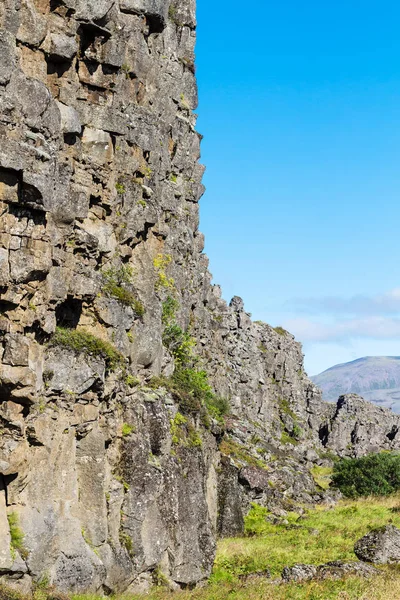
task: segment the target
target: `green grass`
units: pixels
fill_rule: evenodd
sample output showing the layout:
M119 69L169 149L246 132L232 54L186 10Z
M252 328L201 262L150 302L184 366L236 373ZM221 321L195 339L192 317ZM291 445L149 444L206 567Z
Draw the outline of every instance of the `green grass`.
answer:
M289 332L283 328L284 327L279 326L272 328L280 335L284 336Z
M165 588L157 589L145 595L132 595L118 596L113 600L252 600L400 600L400 574L396 568L391 568L383 572L382 576L370 580L354 577L348 577L342 580L331 580L310 582L302 584L284 584L272 585L266 580L260 579L256 582L244 581L237 583L224 582L193 590L170 593ZM72 600L102 600L100 596L90 595L77 595L72 597Z
M232 458L233 462L239 467L243 466L243 463L252 466L268 470L267 464L259 458L254 457L253 455L249 453L245 446L238 443L228 437L224 437L220 444L219 449L221 453Z
M332 509L318 509L310 511L305 517L296 519L294 513L288 516L289 525L274 525L265 519L265 509L254 508L246 519L246 528L250 533L254 531L260 535L220 541L212 579L214 581L235 580L239 575L263 570L269 568L274 576L278 575L284 567L299 563L320 564L333 560L356 560L353 550L356 541L372 529L383 526L390 522L400 528L400 514L394 511L400 504L400 495L381 499L368 498L363 500L342 502ZM252 531L249 527L250 518Z
M82 330L76 330L67 328L57 327L50 341L50 345L63 347L73 350L78 353L83 353L104 359L108 370L113 371L120 367L124 367L125 363L125 359L122 355L111 343L101 339L86 331Z

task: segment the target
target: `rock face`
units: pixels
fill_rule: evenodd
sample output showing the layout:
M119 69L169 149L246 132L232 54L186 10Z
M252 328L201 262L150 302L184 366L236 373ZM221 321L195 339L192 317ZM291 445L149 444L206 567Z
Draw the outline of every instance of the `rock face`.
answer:
M327 406L325 418L321 423L319 431L320 440L324 446L341 456L351 456L358 457L373 452L399 449L400 416L387 409L376 406L355 394L348 394L340 397L335 405L331 404Z
M356 556L361 560L377 564L386 564L400 561L400 530L391 524L386 526L372 531L356 542L354 549Z
M47 578L61 590L112 593L146 588L161 575L177 586L192 586L208 576L213 562L216 536L241 532L245 513L253 500L281 513L296 502L311 503L325 499L323 490L314 482L312 467L329 464L325 449L361 453L384 442L384 447L399 447L397 423L381 412L372 423L366 422L359 400L343 400L336 410L322 403L320 392L304 373L301 347L287 331L252 322L239 297L225 304L218 286L212 286L202 234L198 230L203 168L198 162L200 137L195 130L197 92L194 74L195 9L193 0L6 0L0 3L0 522L0 575L27 589L33 579ZM224 423L200 410L184 409L168 382L180 366L178 350L193 354L197 376L204 368L215 394L229 400L232 410ZM193 400L192 390L186 391L186 402Z

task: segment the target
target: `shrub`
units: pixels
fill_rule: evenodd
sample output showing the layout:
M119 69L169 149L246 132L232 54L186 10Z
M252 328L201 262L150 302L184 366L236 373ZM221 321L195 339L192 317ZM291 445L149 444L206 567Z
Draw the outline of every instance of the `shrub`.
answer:
M332 482L333 486L338 488L346 497L352 498L356 498L360 496L379 495L385 496L394 493L400 489L400 453L383 452L378 454L372 454L359 458L345 458L335 463L333 469Z
M244 528L245 534L249 536L258 535L262 535L267 532L270 527L270 523L266 519L269 513L268 509L255 503L251 503L251 508L248 514L244 518Z
M315 483L321 488L325 490L329 488L331 481L332 471L332 467L329 467L316 465L309 470L313 478Z
M183 413L208 413L218 420L222 420L223 416L229 413L229 401L214 394L214 393L208 381L208 377L205 371L192 368L186 368L178 367L170 378L162 377L153 377L149 384L151 388L156 389L160 387L165 387L177 401Z
M158 254L153 261L153 265L157 275L157 279L155 285L155 290L159 292L162 288L173 290L175 289L175 283L173 278L167 276L166 271L168 267L172 261L172 256L168 254Z
M174 298L169 295L162 305L162 323L165 325L170 325L175 319L176 312L179 308L179 302Z
M92 355L104 359L106 364L106 368L110 371L114 371L118 367L124 367L125 363L125 359L112 344L95 336L92 334L83 330L79 330L57 327L50 341L51 345L64 347L73 350L78 353L82 352L88 355Z
M174 445L188 447L202 447L202 439L198 432L192 423L178 411L174 418L170 421L172 442Z
M216 419L216 420L221 421L223 417L229 414L230 410L230 404L228 399L214 394L206 400L206 406L210 415Z
M193 350L195 346L195 341L188 331L185 331L175 322L165 327L162 338L164 346L168 348L174 357L175 361L182 366L186 366L195 360L195 356Z

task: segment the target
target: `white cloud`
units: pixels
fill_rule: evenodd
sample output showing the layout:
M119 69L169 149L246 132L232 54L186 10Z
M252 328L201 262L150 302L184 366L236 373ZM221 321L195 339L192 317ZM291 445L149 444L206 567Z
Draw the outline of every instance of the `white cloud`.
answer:
M290 303L296 310L310 314L320 314L324 313L333 314L362 315L393 315L400 314L400 288L396 288L381 295L371 296L359 295L349 298L333 297L311 298L301 298L293 299Z
M351 339L367 338L372 339L391 339L400 338L400 318L392 318L380 316L372 316L363 318L347 319L328 324L307 319L297 318L289 320L284 323L284 327L296 336L300 341L309 342L345 342Z

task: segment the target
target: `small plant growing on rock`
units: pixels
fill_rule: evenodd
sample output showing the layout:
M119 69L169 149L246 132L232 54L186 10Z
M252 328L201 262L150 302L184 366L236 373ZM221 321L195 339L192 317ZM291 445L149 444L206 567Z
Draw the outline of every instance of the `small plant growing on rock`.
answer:
M102 274L103 280L103 284L102 291L109 297L116 299L121 303L132 308L138 317L143 317L145 313L144 306L126 286L132 284L133 272L133 268L129 265L123 265L120 267L113 267L103 270Z
M7 516L9 526L9 530L11 539L11 554L14 559L16 555L17 550L23 558L26 559L28 555L28 551L26 549L24 545L24 535L20 527L18 514L15 512L10 512Z
M140 384L140 380L136 377L130 374L129 374L125 376L125 384L132 388L137 386Z
M123 368L125 365L125 360L121 353L109 342L101 339L86 331L57 327L49 343L53 346L59 346L67 348L79 353L83 353L104 359L106 364L107 371L115 371L118 367Z
M164 255L159 253L153 260L153 265L157 274L157 279L155 285L156 292L162 289L174 290L174 279L166 275L166 270L172 261L172 256L168 254Z
M125 78L128 79L130 78L130 74L132 70L130 66L126 63L125 63L123 64L122 64L120 69L122 73L126 74L125 75Z
M188 419L178 412L170 422L171 428L172 443L177 446L192 447L202 447L202 440L199 433L194 426Z
M126 191L125 187L122 183L118 182L117 182L115 186L117 193L117 194L121 195L125 194Z
M134 433L134 427L130 425L127 423L123 423L121 431L122 436L124 437L129 436L133 431Z
M120 530L119 536L120 542L126 549L130 557L133 558L134 555L132 538L125 532L121 531Z

